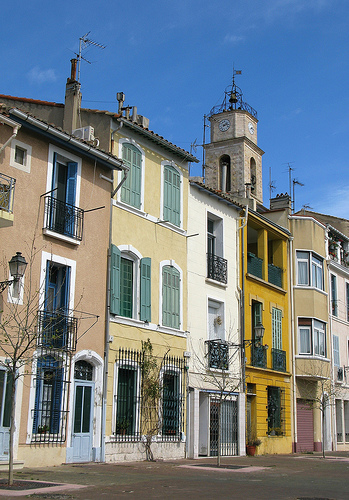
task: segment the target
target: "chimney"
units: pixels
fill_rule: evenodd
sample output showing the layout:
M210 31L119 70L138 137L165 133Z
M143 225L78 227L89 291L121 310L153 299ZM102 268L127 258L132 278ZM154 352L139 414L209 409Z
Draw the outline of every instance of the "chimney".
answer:
M67 79L65 97L65 101L63 123L63 129L69 133L78 128L80 124L79 121L79 116L81 104L81 95L80 91L81 85L76 79L76 75L77 59L71 59L71 73L70 78Z
M290 196L286 193L285 194L281 193L282 194L278 194L275 198L270 199L270 210L288 210L290 214L292 210L292 201Z

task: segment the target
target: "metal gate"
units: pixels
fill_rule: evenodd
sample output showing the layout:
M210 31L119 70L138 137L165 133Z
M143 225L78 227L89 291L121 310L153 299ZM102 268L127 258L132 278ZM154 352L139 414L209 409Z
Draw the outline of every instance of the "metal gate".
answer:
M212 399L210 405L210 456L218 456L218 447L219 429L221 437L220 441L221 456L229 456L238 455L238 405L236 400L227 400L220 402L216 399ZM221 405L220 426L219 423L219 407Z

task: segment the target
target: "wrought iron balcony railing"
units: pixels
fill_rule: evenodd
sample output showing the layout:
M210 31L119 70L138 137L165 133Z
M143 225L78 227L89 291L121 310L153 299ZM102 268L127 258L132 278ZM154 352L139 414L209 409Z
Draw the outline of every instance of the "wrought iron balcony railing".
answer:
M72 316L67 314L67 312L58 311L54 312L40 311L38 313L39 334L38 339L38 346L53 349L57 349L65 351L76 351L77 335L77 326L78 320Z
M218 339L216 340L210 340L206 341L208 348L208 367L211 368L223 370L229 370L229 347L228 343L222 340Z
M207 277L214 280L222 283L227 284L227 260L221 257L207 253Z
M12 214L13 210L14 192L15 187L16 179L15 179L4 174L0 174L0 210L3 210Z
M273 348L271 349L272 357L272 366L273 370L282 371L282 372L286 372L286 352L278 349Z
M256 257L253 253L249 252L248 251L247 258L247 272L252 275L262 279L263 277L262 267L263 263L263 259Z
M82 239L83 227L84 211L77 207L58 200L50 196L45 198L45 213L44 228L75 239L81 241Z
M267 366L267 351L263 345L260 346L252 344L251 349L251 362L252 366L262 368L266 368Z
M269 283L271 283L277 286L282 287L282 269L272 264L268 264L268 279Z

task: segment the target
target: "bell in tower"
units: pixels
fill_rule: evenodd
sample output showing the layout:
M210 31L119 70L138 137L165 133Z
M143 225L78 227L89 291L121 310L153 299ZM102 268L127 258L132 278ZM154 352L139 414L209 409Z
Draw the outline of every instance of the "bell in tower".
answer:
M263 203L262 168L262 156L264 152L257 146L257 128L258 120L256 110L243 100L242 90L236 84L235 79L236 75L241 75L241 71L234 70L231 84L225 90L223 104L213 107L207 117L210 128L210 143L204 144L205 154L205 184L209 187L220 191L228 195L234 200L242 204L247 204L254 209Z

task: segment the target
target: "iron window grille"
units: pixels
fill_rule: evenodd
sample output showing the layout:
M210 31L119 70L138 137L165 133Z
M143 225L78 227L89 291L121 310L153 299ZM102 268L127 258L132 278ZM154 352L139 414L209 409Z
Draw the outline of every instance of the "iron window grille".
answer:
M285 433L285 422L284 418L285 400L285 391L279 387L269 386L267 388L267 408L266 406L268 412L267 423L268 424L267 433L270 436L283 436Z
M157 441L180 441L184 428L184 408L186 384L186 377L185 360L179 357L167 356L163 359L157 357L157 368L159 372L159 397L155 410L151 415L152 422L149 422L149 410L147 416L143 404L143 394L145 380L142 368L144 357L142 351L119 348L116 359L118 373L117 380L117 393L115 397L116 416L114 436L117 442L139 442L146 433L149 425L156 429L155 435Z
M262 269L263 263L263 259L258 258L257 256L250 252L248 252L247 255L247 272L252 275L262 279L263 277L263 267Z
M207 256L207 277L214 280L222 283L227 284L227 260L219 256L208 253Z
M44 228L80 241L82 240L83 228L84 212L82 209L75 206L59 200L51 196L47 196L45 199L45 211Z
M229 347L228 343L220 339L216 339L214 340L208 340L205 342L207 346L208 367L214 369L225 370L229 370Z
M262 368L266 368L267 366L267 351L263 345L258 345L252 344L251 349L251 362L252 366Z
M0 210L3 210L12 214L13 210L14 193L15 187L16 179L10 177L4 174L0 174Z
M272 357L272 366L273 370L279 371L286 372L286 351L281 350L273 348L271 349Z
M57 351L45 349L38 358L37 365L37 370L35 380L35 402L33 410L32 408L33 425L31 441L35 443L63 443L66 439L66 430L68 410L68 394L70 366L71 360L70 355L57 355Z
M78 319L63 311L57 311L53 312L47 311L38 311L38 318L39 328L38 345L41 347L45 347L53 349L59 349L63 351L76 351Z

